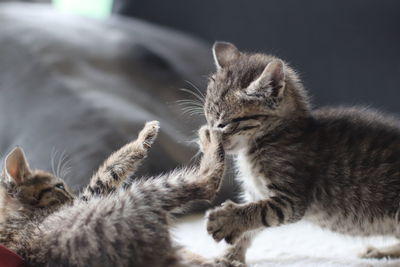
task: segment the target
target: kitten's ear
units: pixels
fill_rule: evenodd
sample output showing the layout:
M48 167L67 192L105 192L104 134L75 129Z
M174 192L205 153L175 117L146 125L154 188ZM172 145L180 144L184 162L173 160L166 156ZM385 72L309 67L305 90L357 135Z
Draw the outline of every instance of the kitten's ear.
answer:
M254 81L250 84L246 91L250 95L257 95L277 97L282 95L285 86L285 82L284 63L279 59L274 59L267 65L260 76Z
M23 151L20 147L16 147L6 156L4 169L4 173L8 180L16 184L20 184L22 182L30 175L31 171L27 162L25 155Z
M218 70L225 67L231 64L239 58L241 54L237 47L232 44L228 42L215 42L212 49L213 51L214 60Z

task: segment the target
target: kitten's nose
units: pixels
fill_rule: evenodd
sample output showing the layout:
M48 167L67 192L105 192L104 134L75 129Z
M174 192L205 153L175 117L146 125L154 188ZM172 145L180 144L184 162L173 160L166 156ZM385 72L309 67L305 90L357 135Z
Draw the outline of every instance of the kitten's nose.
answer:
M223 123L219 123L217 126L217 128L221 129L225 127L227 125Z
M227 129L230 124L225 122L220 122L222 121L218 122L217 122L213 128L214 130L223 132L227 130Z

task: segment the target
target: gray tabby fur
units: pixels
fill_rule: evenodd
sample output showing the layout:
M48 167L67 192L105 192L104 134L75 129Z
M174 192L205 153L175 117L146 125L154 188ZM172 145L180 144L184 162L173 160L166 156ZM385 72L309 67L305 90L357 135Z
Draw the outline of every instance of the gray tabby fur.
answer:
M399 216L400 206L400 122L396 119L373 110L361 107L312 109L305 90L296 74L289 65L276 57L264 54L241 53L233 44L220 42L215 44L213 49L217 70L210 78L206 96L204 110L209 127L223 131L222 143L227 153L234 155L238 171L238 178L243 190L243 204L228 202L208 213L207 229L217 242L223 239L232 245L224 255L227 260L245 261L245 253L255 233L261 229L295 222L304 219L337 232L352 235L386 235L400 237ZM400 244L382 249L369 248L360 256L367 257L400 257Z
M189 167L178 169L167 174L145 179L138 179L120 186L134 172L145 157L158 132L158 122L151 122L146 124L137 140L126 145L110 156L93 176L90 183L79 198L72 200L70 192L66 185L54 187L52 181L59 183L60 179L42 171L32 171L27 164L20 149L15 150L7 157L1 185L0 242L20 255L26 260L28 266L198 266L214 266L180 248L171 241L168 225L169 212L178 208L193 200L212 200L220 186L224 170L224 152L220 143L220 134L202 128L199 132L200 145L203 155L198 167ZM18 194L11 194L10 186L38 201L28 202ZM46 201L47 205L37 206L45 200L57 198L59 192L69 197L58 198L58 202ZM30 191L46 183L45 187L39 190L39 194ZM34 188L26 186L36 184Z

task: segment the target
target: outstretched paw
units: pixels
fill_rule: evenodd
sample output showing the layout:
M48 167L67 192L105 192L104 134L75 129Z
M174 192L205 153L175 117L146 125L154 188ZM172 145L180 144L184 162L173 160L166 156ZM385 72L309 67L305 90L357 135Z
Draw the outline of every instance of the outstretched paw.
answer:
M154 142L157 137L159 130L160 126L158 121L151 121L146 123L144 127L139 134L138 141L142 143L145 149L149 149Z
M210 130L207 125L203 125L199 130L198 134L199 136L199 142L198 142L200 150L203 154L206 154L207 152L211 153L215 153L216 150L218 150L218 155L223 161L225 155L222 144L222 132L220 131Z
M204 125L199 129L198 134L199 138L198 143L200 150L203 153L207 150L211 143L211 140L210 131L207 125Z
M210 235L218 242L224 239L228 243L232 244L236 242L241 236L244 232L244 225L242 221L240 206L230 201L226 201L221 207L218 207L208 212L207 217L207 230Z

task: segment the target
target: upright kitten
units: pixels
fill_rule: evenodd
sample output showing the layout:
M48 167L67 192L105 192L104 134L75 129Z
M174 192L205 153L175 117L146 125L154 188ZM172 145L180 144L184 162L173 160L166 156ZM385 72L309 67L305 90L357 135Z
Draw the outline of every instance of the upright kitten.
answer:
M204 154L198 167L185 168L157 177L132 181L131 185L117 188L136 168L141 160L147 155L147 151L157 134L158 124L153 122L146 125L136 141L125 146L111 156L93 177L80 199L72 200L72 195L64 183L60 187L61 180L47 173L31 171L21 150L16 148L7 158L2 183L2 210L7 212L3 214L0 226L0 242L23 257L29 266L190 266L204 263L200 261L195 262L185 256L171 240L168 227L168 215L170 211L196 199L212 199L219 187L224 170L224 152L221 146L219 135L204 128L200 129L200 144ZM25 186L35 184L28 190ZM34 198L35 202L25 200Z
M234 154L244 194L245 204L226 203L209 212L207 230L217 242L223 239L234 245L226 252L225 259L244 261L246 249L251 243L252 237L256 230L295 222L304 218L319 225L341 233L353 235L388 235L400 237L399 211L400 207L400 122L396 120L364 108L327 108L311 110L306 93L295 72L283 61L271 55L242 53L232 43L215 43L213 49L217 70L211 77L207 90L204 110L209 127L223 131L222 143L227 153ZM400 257L400 245L381 249L369 248L362 257Z

